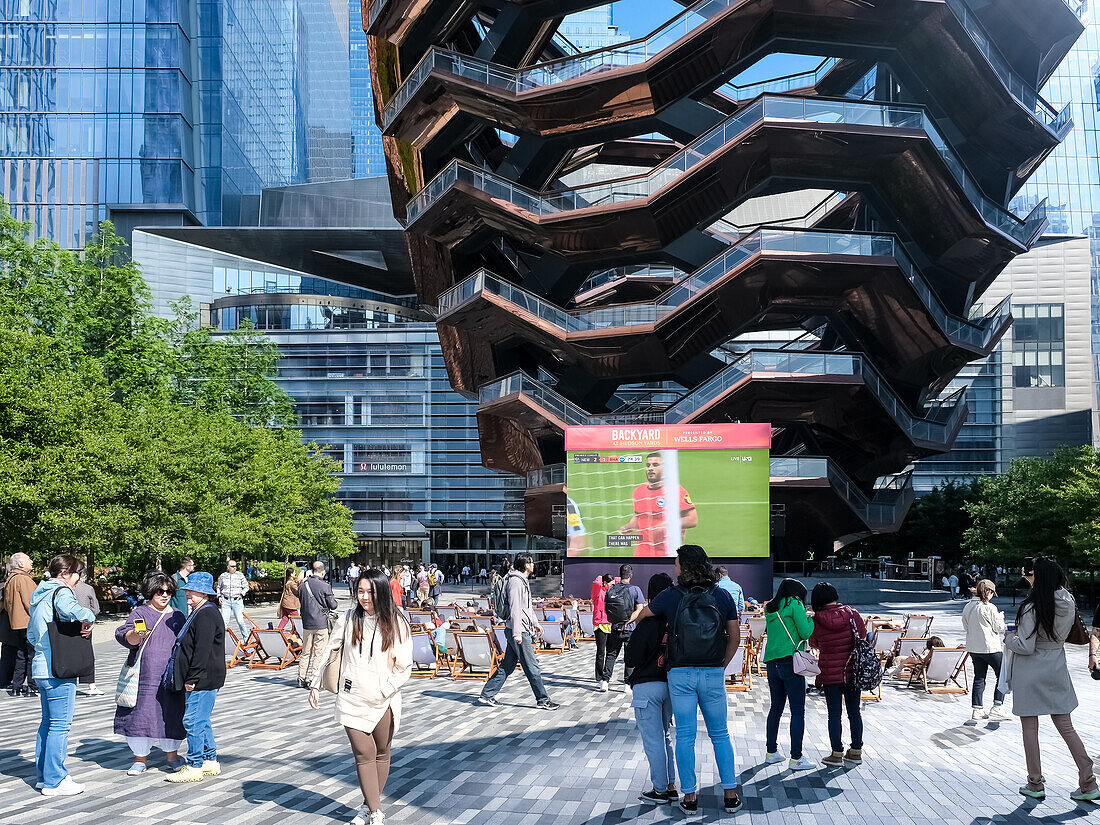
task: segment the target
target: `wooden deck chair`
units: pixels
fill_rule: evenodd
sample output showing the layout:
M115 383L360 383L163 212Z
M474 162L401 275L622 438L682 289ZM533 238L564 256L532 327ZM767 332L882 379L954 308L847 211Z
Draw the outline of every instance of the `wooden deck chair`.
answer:
M412 653L413 671L411 676L421 678L435 678L440 667L440 661L431 640L431 634L426 631L413 631L411 635L413 648Z
M487 611L491 609L490 600L484 597L480 597L475 600L476 609L480 611Z
M226 667L230 668L248 661L254 649L254 643L250 638L243 643L231 628L225 627L224 647L227 660Z
M499 654L502 658L507 650L507 628L503 625L493 625L492 630L493 638L496 643Z
M546 612L547 608L539 606L541 607L535 607L534 610L536 617L540 622L547 620Z
M253 630L260 629L260 625L255 622L248 614L242 610L242 614L247 622L250 624Z
M595 643L595 630L594 626L593 613L581 611L578 615L578 626L580 631L580 635L577 641L591 642Z
M750 616L744 620L744 627L748 634L754 642L758 642L766 634L766 621L764 617Z
M902 632L902 638L927 638L930 633L930 627L933 620L932 616L920 614L909 614L906 619Z
M726 691L747 691L752 688L750 663L745 654L745 646L740 645L733 658L725 670Z
M448 627L445 633L445 639L444 664L448 669L453 678L458 665L459 649L455 635L462 630L452 627Z
M452 677L457 680L468 680L487 681L494 673L502 657L497 652L491 641L489 632L462 632L454 634L459 648L459 669Z
M491 617L487 616L474 616L473 621L474 625L480 630L486 632L491 632L493 625L493 621Z
M766 667L763 660L766 651L767 641L766 635L760 639L758 644L752 649L752 659L756 669L757 675L763 678L766 674Z
M458 618L458 611L456 607L452 606L446 607L437 607L436 612L439 616L442 619L446 622Z
M567 607L563 610L574 627L578 627L578 616L579 612L576 607Z
M253 631L250 637L256 639L257 645L250 657L248 663L248 669L265 669L280 670L295 662L299 656L294 652L288 633L283 630L271 629L258 629Z
M902 636L902 631L898 630L880 629L875 632L873 643L875 653L879 655L880 659L884 660L895 654L898 643Z
M542 621L539 623L542 630L543 645L538 648L538 653L561 654L565 652L567 644L563 631L562 624L558 621Z
M965 694L969 692L969 685L965 666L967 655L966 648L933 648L931 657L927 665L914 666L911 671L907 687L911 687L916 679L920 678L920 683L928 693ZM958 681L961 675L962 682Z
M408 612L410 623L426 624L433 624L431 611L427 610L411 609Z

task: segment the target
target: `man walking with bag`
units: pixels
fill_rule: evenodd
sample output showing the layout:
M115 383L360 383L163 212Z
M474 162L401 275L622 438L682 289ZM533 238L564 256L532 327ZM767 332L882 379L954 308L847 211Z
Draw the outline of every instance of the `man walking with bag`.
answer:
M312 567L312 575L306 578L299 586L300 611L303 630L302 651L298 661L298 686L304 688L308 687L328 641L330 611L336 610L338 605L330 585L324 580L325 566L321 561L315 561Z
M541 675L541 671L533 643L539 623L533 609L528 578L534 568L533 559L529 554L521 553L516 556L514 566L505 579L499 605L495 605L496 614L506 622L507 647L503 661L494 674L486 683L478 700L479 704L493 706L497 704L494 698L517 665L521 665L535 695L538 709L557 710L560 706L549 699Z

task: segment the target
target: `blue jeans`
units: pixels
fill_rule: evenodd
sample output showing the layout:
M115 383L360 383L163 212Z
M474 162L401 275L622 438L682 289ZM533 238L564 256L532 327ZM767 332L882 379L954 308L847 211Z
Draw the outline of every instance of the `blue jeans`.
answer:
M188 764L194 767L201 767L204 761L217 761L217 752L211 722L211 716L218 690L194 691L187 692L183 724L187 735L188 749L186 757Z
M77 680L62 680L50 678L37 680L41 707L41 721L38 731L35 751L37 780L47 788L55 788L69 775L63 763L66 757L70 730L74 711L77 684Z
M669 691L676 725L676 765L681 778L681 789L685 794L698 792L698 781L695 768L695 744L697 729L697 708L701 711L714 752L722 788L731 789L738 787L733 750L727 726L727 695L724 682L724 667L675 667L670 670L668 676Z
M1002 666L1002 653L998 651L993 653L971 653L970 657L974 668L974 678L972 690L972 706L976 708L983 708L983 697L988 669L993 668L995 679L994 705L1002 705L1006 695L999 689L999 678Z
M793 657L789 656L766 662L771 704L766 725L766 748L768 753L775 753L778 749L778 731L785 703L789 702L791 710L790 732L791 740L790 755L792 759L801 758L805 724L805 709L806 681L803 676L795 674L793 670Z
M525 631L522 635L522 643L518 646L513 637L507 633L507 645L503 661L494 674L486 683L481 694L484 698L492 698L498 693L507 677L513 672L516 666L520 664L529 682L537 702L541 702L549 700L541 675L541 670L533 644L533 636Z
M234 619L240 632L240 641L245 641L251 633L251 625L245 620L243 599L234 599L236 600L224 599L221 608L224 624L228 628L231 616Z
M652 788L663 792L670 785L674 784L676 776L672 732L672 706L667 682L646 682L634 686L632 693L632 705L637 725L650 770Z

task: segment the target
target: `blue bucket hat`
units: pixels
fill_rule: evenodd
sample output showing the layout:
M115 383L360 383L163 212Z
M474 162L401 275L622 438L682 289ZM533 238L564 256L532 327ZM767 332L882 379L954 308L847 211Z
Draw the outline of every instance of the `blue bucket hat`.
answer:
M193 572L188 577L182 588L183 590L195 592L213 596L216 595L213 585L213 579L211 574L203 572Z

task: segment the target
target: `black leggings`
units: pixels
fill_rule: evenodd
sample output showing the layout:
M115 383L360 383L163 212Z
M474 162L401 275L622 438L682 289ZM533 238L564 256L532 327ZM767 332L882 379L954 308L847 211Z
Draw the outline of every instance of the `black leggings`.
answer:
M607 650L610 634L597 627L594 632L596 643L595 670L595 677L597 681L602 681L608 678L604 676L606 666Z
M390 753L394 727L394 721L391 708L385 714L371 733L345 727L355 759L358 778L365 803L372 812L381 810L381 794L387 780L390 767Z

